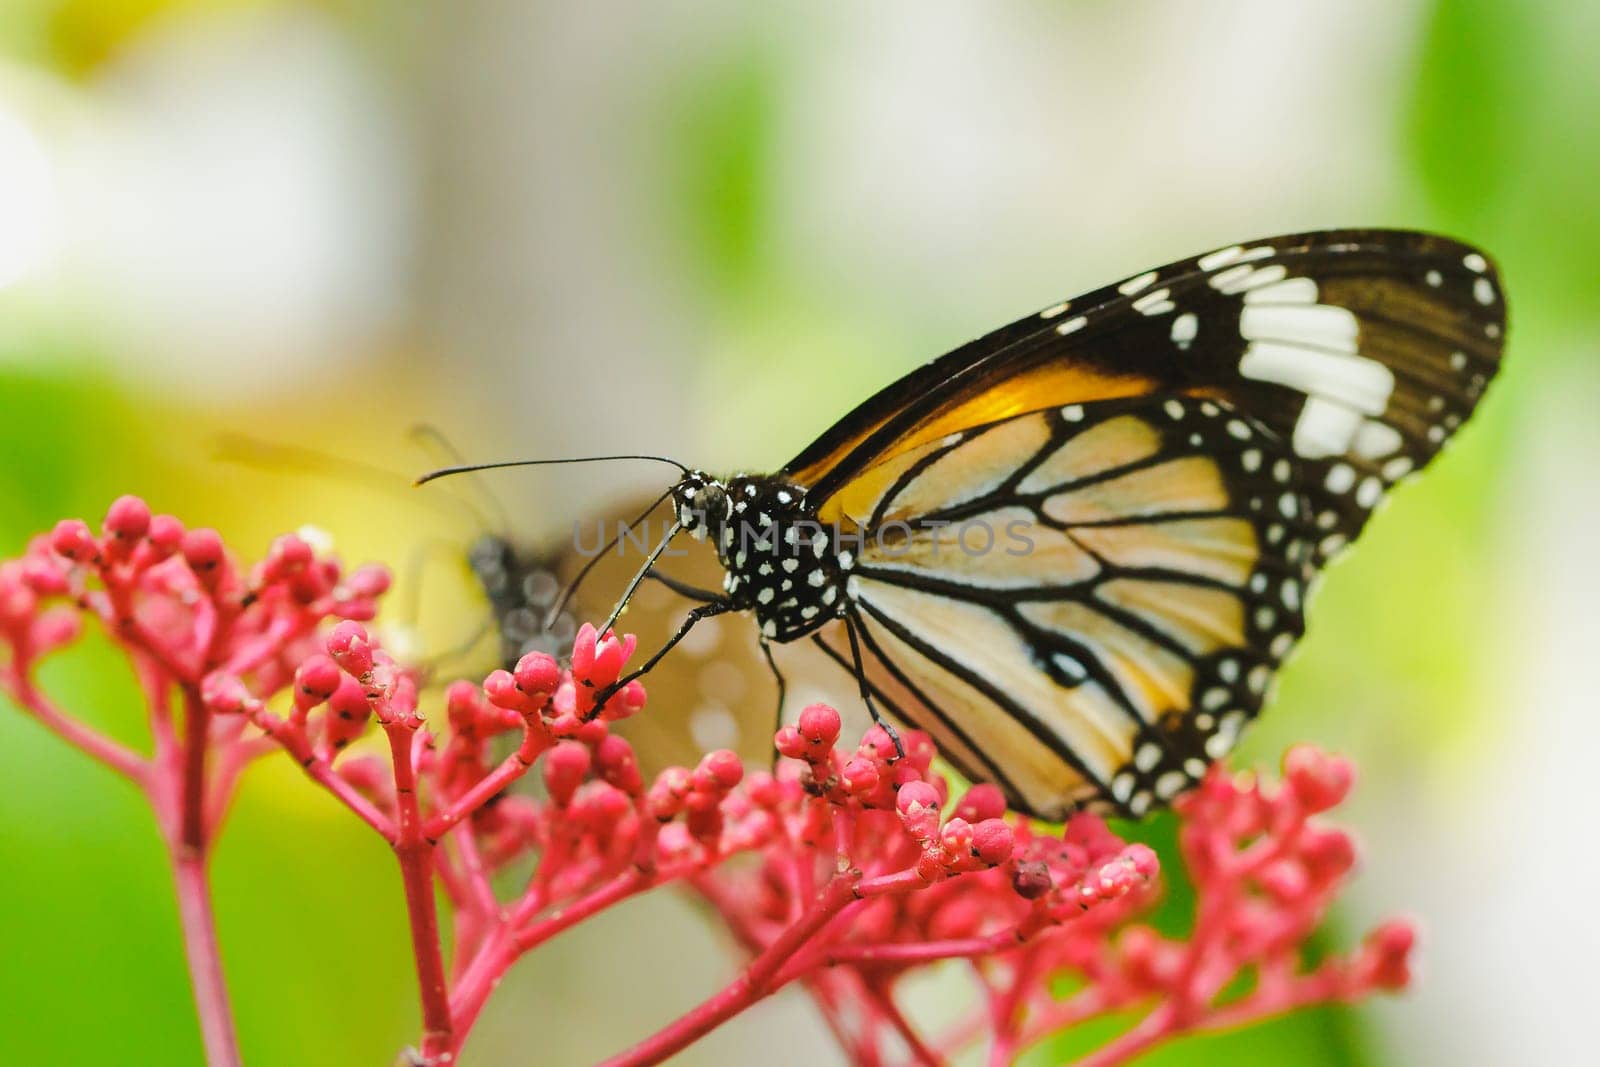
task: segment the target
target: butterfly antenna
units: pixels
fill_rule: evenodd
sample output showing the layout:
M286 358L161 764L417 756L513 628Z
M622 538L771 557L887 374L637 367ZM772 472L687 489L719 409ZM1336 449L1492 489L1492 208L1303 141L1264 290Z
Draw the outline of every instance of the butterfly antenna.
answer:
M618 545L625 531L641 525L657 507L671 495L673 489L669 488L656 499L627 525L619 527L615 535L597 552L589 559L562 591L550 610L544 622L545 630L551 628L581 584L605 555Z
M420 446L456 465L466 465L466 459L440 429L430 423L419 423L410 428L407 435ZM484 512L489 513L498 521L494 524L482 523L485 530L495 530L502 539L509 539L512 528L510 517L501 499L493 493L482 478L473 477L465 480L475 489L474 495L481 504L485 505Z
M597 641L603 639L610 632L639 585L682 528L680 522L674 521L662 539L630 582L608 618L604 626L597 634Z
M640 454L613 455L508 461L450 466L432 471L415 479L412 485L419 486L444 477L486 470L530 466L571 464L612 461L649 461L669 464L686 476L690 473L689 468L679 462L663 456Z

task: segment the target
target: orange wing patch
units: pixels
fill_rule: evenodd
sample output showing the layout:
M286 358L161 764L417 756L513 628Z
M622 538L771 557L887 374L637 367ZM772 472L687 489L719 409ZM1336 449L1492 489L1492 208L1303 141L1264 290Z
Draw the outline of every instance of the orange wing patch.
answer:
M1024 413L1096 400L1144 395L1158 386L1154 379L1140 375L1111 375L1087 366L1074 366L1062 361L1051 361L1032 367L996 382L975 375L969 388L957 388L942 403L931 408L911 426L876 452L875 462L882 463L941 440L951 434L998 422ZM861 444L903 411L896 408L885 411L872 425L832 448L827 454L785 473L803 486L812 486Z

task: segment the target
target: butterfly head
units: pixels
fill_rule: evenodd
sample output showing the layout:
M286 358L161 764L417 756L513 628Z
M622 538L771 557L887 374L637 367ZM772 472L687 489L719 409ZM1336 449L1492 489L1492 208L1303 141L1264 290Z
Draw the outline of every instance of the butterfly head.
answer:
M704 539L709 531L714 531L722 527L732 515L732 503L725 483L700 471L691 471L678 482L672 493L677 520L682 529L698 539Z

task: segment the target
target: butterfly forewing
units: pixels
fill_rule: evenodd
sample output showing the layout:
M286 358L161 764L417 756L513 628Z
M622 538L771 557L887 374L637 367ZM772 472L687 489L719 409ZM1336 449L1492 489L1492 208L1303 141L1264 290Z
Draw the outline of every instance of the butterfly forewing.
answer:
M1481 253L1440 237L1381 231L1343 231L1269 239L1184 260L1033 315L935 361L862 406L787 468L824 520L859 534L862 547L847 589L871 681L881 699L933 733L966 773L1001 784L1019 808L1051 817L1095 801L1138 814L1190 786L1258 711L1274 672L1303 630L1303 601L1318 568L1354 536L1392 484L1424 466L1471 411L1497 367L1505 323L1498 279ZM829 648L843 662L842 636L829 634Z

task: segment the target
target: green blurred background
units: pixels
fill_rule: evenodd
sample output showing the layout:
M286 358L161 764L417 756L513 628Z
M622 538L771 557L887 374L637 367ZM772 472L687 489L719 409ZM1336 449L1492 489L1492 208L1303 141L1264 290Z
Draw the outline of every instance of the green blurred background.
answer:
M402 436L412 422L434 421L475 458L621 449L661 450L711 468L777 466L861 395L915 364L1018 314L1157 263L1258 235L1344 224L1435 228L1481 244L1501 261L1512 317L1507 368L1472 425L1426 478L1402 492L1318 598L1310 636L1243 757L1269 763L1287 742L1309 738L1354 754L1364 777L1350 816L1366 841L1364 872L1337 919L1333 942L1396 910L1422 918L1425 961L1416 993L1355 1011L1323 1011L1157 1053L1150 1063L1472 1064L1588 1062L1600 919L1592 787L1600 724L1586 661L1597 645L1600 412L1600 5L1582 2L1116 3L973 5L700 2L613 6L498 0L8 0L0 10L0 553L67 513L93 517L129 490L256 553L274 533L311 521L333 532L347 557L400 560L425 539L469 537L472 519L330 479L218 465L215 435L233 430L412 472L430 465ZM147 814L130 791L7 709L0 728L0 1061L48 1065L200 1062L164 857ZM249 1064L386 1064L416 1028L399 890L387 851L280 765L253 773L214 864L221 936ZM666 898L628 908L557 943L512 972L469 1049L468 1064L583 1064L684 1009L730 971L726 942L687 904ZM684 1054L684 1064L833 1063L822 1029L797 995L781 997ZM579 477L510 477L496 484L529 537L562 529L569 514L641 483L592 469ZM140 739L138 709L117 659L94 647L48 676L66 702L120 737ZM925 1012L947 1011L952 987L934 980L918 996ZM442 596L437 614L466 620L473 605Z

